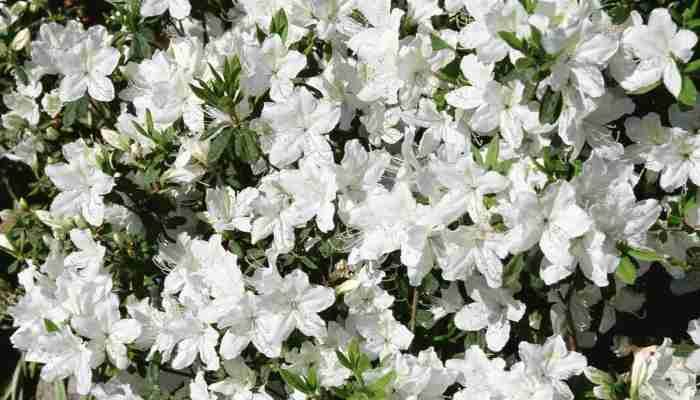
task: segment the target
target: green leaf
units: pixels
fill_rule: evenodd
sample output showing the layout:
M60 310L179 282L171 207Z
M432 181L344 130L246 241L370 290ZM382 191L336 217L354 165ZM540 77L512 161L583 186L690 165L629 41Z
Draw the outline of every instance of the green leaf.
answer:
M542 49L542 32L534 26L531 26L531 40L535 47L540 50Z
M133 58L138 59L142 59L150 57L151 51L151 47L146 36L142 32L138 32L134 34L132 41L132 54Z
M623 282L629 285L633 285L635 282L637 274L635 265L631 259L627 256L623 256L620 261L618 266L616 270L616 276Z
M684 24L687 24L697 13L698 9L700 6L700 0L695 0L692 5L685 10L682 15L682 19Z
M548 88L542 101L539 112L539 119L542 124L552 124L557 121L561 113L563 106L563 101L561 92L555 92Z
M646 250L630 248L626 252L626 254L634 258L639 261L653 262L664 261L665 257L651 250Z
M488 146L485 163L485 166L489 169L493 170L498 166L498 162L500 149L500 141L497 135L493 137Z
M340 363L346 368L352 371L353 367L353 366L350 360L343 353L338 350L336 350L336 354L338 358Z
M353 338L348 345L348 350L347 352L348 358L353 366L351 369L354 369L354 365L361 354L358 340L354 338Z
M526 54L527 50L524 40L519 39L513 32L503 31L498 32L499 37L503 40L512 48L520 51Z
M521 254L515 255L508 263L504 269L503 274L503 287L510 287L519 281L520 275L524 268L525 264L524 258L522 252Z
M282 42L286 42L288 34L288 23L287 16L285 11L282 7L273 17L271 22L270 29L270 34L277 34L282 38Z
M18 67L15 67L15 72L18 77L20 80L24 85L28 85L29 83L29 79L27 74L24 68L20 66L16 66Z
M161 357L159 352L156 352L148 364L146 372L146 381L148 385L153 386L158 386L160 382L160 365Z
M286 384L298 390L303 393L308 394L313 394L313 391L310 391L308 386L306 382L298 375L294 373L284 369L280 369L279 372Z
M362 352L356 361L355 369L355 373L360 375L371 368L371 361L367 355L363 353Z
M257 135L255 131L245 128L243 128L238 130L235 141L235 156L245 162L253 162L258 160L260 156L260 152L257 141Z
M682 85L681 92L679 96L679 101L683 104L690 106L695 106L697 99L697 90L695 85L691 78L684 75Z
M44 319L44 325L46 329L49 333L58 331L59 329L57 325L48 319Z
M213 164L217 162L220 158L228 146L232 139L235 131L231 128L228 128L221 131L212 141L209 147L209 151L207 159L208 163Z
M63 112L62 121L64 127L71 127L75 122L83 113L87 108L87 99L83 96L82 98L72 102L65 104Z
M685 357L687 358L690 354L696 350L697 350L697 346L693 345L689 343L681 343L677 344L674 344L672 347L674 351L672 356L679 357Z
M480 149L474 149L474 151L472 151L472 154L475 162L480 166L485 166L485 162L481 153L479 150Z
M391 384L396 377L396 372L392 371L384 375L367 386L368 389L374 394L386 393L389 384Z
M148 133L151 134L155 131L155 127L153 118L150 109L147 109L145 119L146 117L146 128Z
M435 34L431 33L430 38L431 36L431 43L433 51L437 51L445 49L454 49L447 42Z
M63 380L56 380L54 383L54 399L57 400L67 400L67 396Z
M525 58L521 58L516 61L515 66L517 70L525 70L527 69L535 66L535 60L529 58L523 57Z
M320 388L317 372L315 366L312 366L308 371L306 382L309 389L314 393Z
M693 30L699 27L700 27L700 18L698 18L687 22L686 27L687 28L691 30Z
M684 69L685 74L693 73L699 70L700 70L700 59L693 61L686 65Z
M573 167L573 176L575 177L580 175L583 171L583 164L581 160L574 160L571 164Z
M312 270L318 270L319 266L315 263L308 257L304 255L296 255L296 258L300 260L306 267Z

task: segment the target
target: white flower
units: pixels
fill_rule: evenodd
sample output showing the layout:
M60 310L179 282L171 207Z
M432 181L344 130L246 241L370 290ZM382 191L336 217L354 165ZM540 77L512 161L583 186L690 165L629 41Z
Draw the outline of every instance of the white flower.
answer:
M143 400L142 397L137 394L129 383L123 383L116 377L111 379L105 384L96 384L93 388L90 394L96 398L96 400Z
M524 118L523 114L527 112L527 106L520 104L523 98L524 84L518 80L512 81L505 85L495 81L493 76L494 64L486 64L480 63L475 55L467 55L462 60L460 64L462 72L472 86L465 86L448 93L445 98L450 105L465 110L475 110L469 120L470 127L480 133L488 133L499 128L504 139L516 148L520 146L523 139L523 130Z
M73 317L70 324L81 336L91 339L87 346L95 352L94 356L99 360L104 358L104 351L112 362L118 369L125 369L128 365L127 351L126 344L130 344L141 335L141 324L134 319L120 319L118 307L118 299L111 295L108 299L95 305L95 315Z
M692 58L693 48L697 42L697 36L693 32L684 29L678 30L667 9L659 8L651 12L647 25L638 25L628 28L623 35L622 44L627 47L638 60L638 64L630 76L625 77L620 83L627 91L642 92L651 89L659 80L663 79L664 85L677 98L681 92L682 78L677 63L686 63Z
M457 373L457 382L463 387L454 398L459 399L477 398L480 399L501 398L501 388L502 380L505 374L505 361L500 358L489 359L481 348L475 345L471 345L464 353L463 359L451 359L446 361L447 368Z
M464 301L456 283L455 282L451 282L447 289L440 289L441 295L442 296L433 298L433 303L430 311L433 315L434 320L438 320L449 314L458 312L464 305Z
M157 16L169 11L172 17L179 20L183 19L189 16L191 10L191 6L189 0L144 0L141 6L141 16L148 17Z
M77 250L66 257L63 262L66 267L75 269L77 271L81 271L84 276L89 277L95 277L98 273L102 273L104 259L106 252L106 248L98 243L94 240L90 231L86 230L72 229L69 233L70 238Z
M218 328L228 328L222 338L220 350L222 357L226 360L235 359L251 343L262 353L268 357L278 357L281 353L282 341L281 332L275 330L282 323L283 315L272 314L266 305L259 296L247 291L241 301L218 320Z
M520 52L512 48L499 36L499 32L513 32L520 40L530 36L530 29L527 18L527 12L518 0L507 0L505 1L470 1L464 2L471 16L474 16L475 20L466 25L460 32L459 40L461 45L468 49L475 49L480 62L487 63L493 63L503 60L506 56L510 56L510 60L514 62L523 55Z
M564 110L559 120L559 134L566 144L573 146L572 159L578 156L587 142L595 152L608 159L620 159L627 149L614 138L608 125L621 117L634 111L635 105L631 99L615 90L610 89L601 96L593 100L593 110Z
M281 172L279 178L279 186L295 200L291 207L293 211L307 220L315 217L318 228L323 232L329 232L334 228L335 202L337 188L336 177L334 169L334 165L318 164L311 158L305 158L299 161L299 170L286 169Z
M197 68L191 67L201 65L203 60L203 46L197 38L188 37L174 39L168 52L157 50L150 59L146 59L139 64L129 63L122 71L130 81L130 86L124 91L120 93L120 98L133 102L139 121L145 121L146 113L150 111L156 128L161 129L168 128L181 117L189 129L195 132L201 132L204 128L204 115L201 105L202 101L192 92L190 84L196 84L194 80L201 71Z
M527 250L535 243L539 242L541 249L550 262L560 265L567 265L572 263L573 257L569 249L571 240L585 234L590 228L593 223L592 218L580 207L576 203L576 195L575 188L566 181L561 181L557 184L548 186L540 199L531 193L521 192L515 194L513 208L503 208L502 213L510 229L506 236L511 240L511 251L518 252Z
M439 51L433 51L430 36L423 34L418 34L411 42L406 45L401 47L398 54L398 76L404 82L399 92L399 98L402 104L406 108L413 107L418 101L423 93L430 97L438 86L439 88L440 81L434 74L448 64L456 57L450 49L443 49Z
M517 322L522 318L525 312L525 304L513 298L512 294L506 289L490 289L483 280L472 279L469 283L468 294L475 302L465 305L455 316L455 324L459 329L469 331L476 331L487 328L486 341L489 349L493 351L500 351L510 338L510 321Z
M444 255L438 260L442 271L443 278L447 280L466 280L471 278L475 267L486 280L488 286L495 288L502 286L503 264L501 260L507 256L508 250L504 234L496 231L489 223L491 215L479 198L471 202L469 215L473 217L474 225L461 225L457 229L446 232L444 237L445 245Z
M389 104L395 104L397 100L397 92L403 83L398 75L399 29L404 11L397 8L391 9L391 2L387 0L358 0L356 6L373 27L362 27L356 30L353 35L347 42L347 46L357 54L361 63L358 68L363 85L357 96L361 101L368 102L383 99Z
M557 335L547 339L543 345L521 342L519 346L519 354L521 359L522 373L524 380L521 384L530 386L533 395L539 394L551 399L573 399L574 395L569 388L563 381L573 376L581 374L587 365L586 357L576 352L568 351L562 337ZM519 370L516 365L511 370Z
M79 99L87 91L93 99L107 103L115 98L114 87L109 77L116 67L120 57L119 51L108 44L112 40L104 27L97 26L89 29L85 34L83 41L72 49L59 60L58 68L64 76L60 86L60 99L64 102L71 102Z
M562 280L575 272L576 265L578 265L586 277L592 281L598 286L603 287L608 285L608 279L607 275L614 272L618 266L619 260L616 249L610 241L607 241L605 234L597 230L593 229L586 232L582 237L571 239L569 251L573 257L570 264L559 264L553 263L547 259L544 259L540 270L540 276L547 285L551 285Z
M306 57L297 51L288 49L282 41L279 35L273 35L264 41L257 55L258 58L253 60L255 67L255 74L252 82L247 83L255 89L266 87L270 87L270 96L274 101L281 102L294 93L294 86L292 81L306 66ZM253 90L250 94L257 94L257 90Z
M257 198L259 194L257 190L253 188L247 188L241 191L237 194L231 187L220 187L213 189L207 189L206 196L207 211L202 213L203 218L211 225L217 233L228 231L238 230L244 232L249 232L252 228L252 215L253 213L252 204Z
M595 98L602 96L605 92L605 83L602 71L618 49L618 42L615 37L607 32L598 32L595 25L589 21L583 21L580 25L560 38L554 39L557 44L551 44L554 48L548 48L546 40L544 45L549 53L559 55L556 62L552 67L552 73L545 81L556 91L561 91L570 85L577 90L580 95ZM553 29L546 32L558 33L562 30Z
M10 130L13 126L9 120L10 116L15 116L24 119L32 126L36 126L39 121L40 117L39 107L36 103L36 98L41 95L43 88L41 82L30 82L27 86L18 82L17 90L3 95L3 102L11 112L3 115L3 125Z
M50 382L75 375L77 383L77 393L85 395L89 394L92 384L92 368L97 367L94 361L94 354L81 339L74 334L68 327L64 327L58 331L39 337L35 345L36 351L27 352L26 361L46 364L41 368L41 379Z
M332 161L332 150L325 135L335 128L340 118L340 107L324 99L316 99L311 92L304 88L298 88L287 98L282 102L265 104L261 118L269 123L273 131L271 139L272 143L268 151L271 163L278 167L284 167L298 160L303 155L321 161Z
M105 209L103 196L109 193L115 185L114 179L100 170L96 160L96 150L88 148L81 138L80 140L63 146L64 157L70 162L46 165L46 173L61 192L55 197L51 205L51 213L56 216L63 217L69 217L77 215L82 215L88 223L94 226L100 226L103 221Z
M219 398L214 394L210 394L208 386L204 378L204 371L199 371L196 376L194 380L190 382L189 386L190 398L193 400L216 400Z
M671 137L668 143L654 147L648 156L650 161L646 167L661 173L660 184L665 191L670 192L686 184L689 178L695 185L700 184L700 136L688 132L679 128L674 128L670 130Z
M631 372L630 393L630 398L634 400L660 398L660 397L672 399L687 400L693 399L696 393L696 378L695 373L686 368L683 358L673 356L674 351L671 340L666 338L660 346L651 346L640 349L635 353Z
M401 248L402 240L400 233L413 223L412 219L415 215L416 205L415 199L406 184L398 184L389 192L380 189L369 193L364 202L350 210L348 218L347 225L361 231L361 241L353 247L348 258L351 265L363 260L377 260L383 255Z
M409 329L394 318L391 310L386 310L376 314L361 315L357 316L350 316L348 323L351 323L357 331L366 341L362 344L364 350L375 356L383 359L399 351L408 349L413 339L414 335Z
M326 336L326 330L325 321L317 314L330 307L335 301L335 292L330 288L318 285L310 285L308 275L299 269L296 269L283 278L276 290L264 294L262 298L263 303L275 314L281 316L281 320L275 316L274 320L278 322L277 326L270 324L276 336L286 339L295 328L300 330L303 334L317 338L322 338ZM260 318L266 319L266 315Z

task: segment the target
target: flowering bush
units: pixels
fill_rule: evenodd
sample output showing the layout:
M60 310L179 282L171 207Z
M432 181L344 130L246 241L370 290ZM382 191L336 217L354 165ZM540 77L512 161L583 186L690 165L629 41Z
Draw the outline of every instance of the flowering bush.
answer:
M22 353L1 399L34 398L38 381L51 382L57 399L74 393L98 400L214 399L403 400L469 399L516 400L690 400L696 396L696 374L700 372L700 319L693 303L673 300L700 290L700 204L700 109L695 82L700 63L694 56L700 22L700 0L208 0L26 1L0 1L1 178L8 208L1 212L0 246L7 256L2 276L3 316L12 324L11 345ZM664 308L680 315L682 326L663 326L646 313Z

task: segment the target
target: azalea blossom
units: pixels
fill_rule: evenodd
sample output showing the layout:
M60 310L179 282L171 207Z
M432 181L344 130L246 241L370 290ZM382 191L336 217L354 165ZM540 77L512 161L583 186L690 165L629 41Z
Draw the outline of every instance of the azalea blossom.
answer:
M647 25L636 25L628 28L623 35L622 44L628 48L638 61L636 67L630 76L625 77L620 83L627 91L640 92L649 90L662 79L669 92L676 97L680 95L682 83L682 79L678 64L688 62L692 56L692 50L697 42L697 36L691 31L684 29L679 29L666 9L659 8L652 11Z

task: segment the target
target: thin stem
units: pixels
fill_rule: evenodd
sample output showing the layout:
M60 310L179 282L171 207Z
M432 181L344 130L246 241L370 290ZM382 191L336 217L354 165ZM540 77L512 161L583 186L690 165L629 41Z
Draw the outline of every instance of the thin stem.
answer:
M418 288L416 287L414 288L413 289L413 296L411 309L411 313L410 328L412 332L415 332L416 318L417 313L418 297Z

